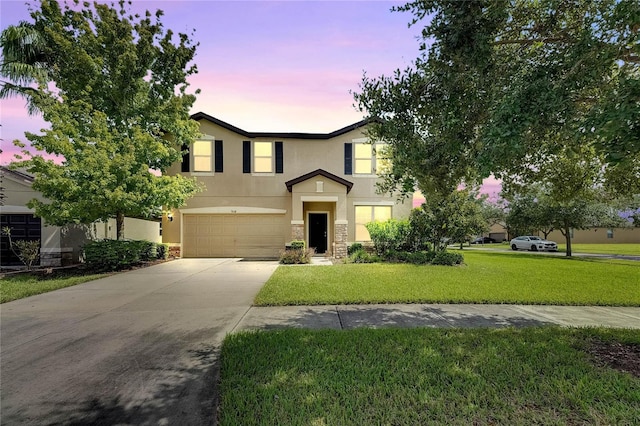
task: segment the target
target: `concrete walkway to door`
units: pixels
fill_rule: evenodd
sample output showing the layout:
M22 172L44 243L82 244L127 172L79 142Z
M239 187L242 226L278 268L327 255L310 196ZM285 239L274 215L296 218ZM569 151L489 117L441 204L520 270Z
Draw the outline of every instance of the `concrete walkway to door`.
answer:
M182 259L7 303L1 306L1 424L62 424L69 425L92 424L142 424L191 425L215 423L215 394L217 351L222 340L243 318L258 291L277 266L277 262L248 262L235 259Z

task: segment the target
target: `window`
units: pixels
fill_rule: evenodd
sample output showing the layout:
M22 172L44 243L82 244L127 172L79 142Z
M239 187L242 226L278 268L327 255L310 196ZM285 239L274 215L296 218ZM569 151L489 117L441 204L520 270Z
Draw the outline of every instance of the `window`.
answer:
M607 229L607 238L609 239L613 239L614 235L614 233L613 229Z
M193 143L192 151L193 153L193 172L213 172L213 150L212 148L213 140L198 140Z
M283 148L284 144L282 141L269 142L257 141L243 141L242 173L271 174L282 174L284 171L284 152Z
M354 174L359 174L370 175L383 172L389 165L389 161L384 154L387 144L381 143L372 144L367 142L365 139L354 141Z
M363 143L356 143L355 146L354 158L355 166L355 174L373 174L373 146L369 144Z
M254 173L273 173L273 142L254 142L253 159L253 169Z
M370 241L371 239L365 225L366 223L374 221L386 221L392 217L392 206L355 206L355 241Z

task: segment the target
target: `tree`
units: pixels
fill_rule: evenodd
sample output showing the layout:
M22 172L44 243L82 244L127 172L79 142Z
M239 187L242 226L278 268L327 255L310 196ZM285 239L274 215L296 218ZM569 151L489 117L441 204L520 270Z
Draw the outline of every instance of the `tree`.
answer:
M410 217L411 228L420 235L426 236L426 240L431 244L436 251L444 250L449 242L467 242L471 236L483 232L486 228L486 223L482 215L481 206L482 200L477 198L475 193L466 189L461 190L455 190L443 197L427 197L421 207L413 210Z
M2 48L2 61L0 65L0 78L2 78L0 92L0 100L14 96L22 96L26 98L28 113L33 114L37 109L32 100L32 96L37 96L38 92L34 85L46 83L49 79L49 58L52 53L48 52L43 39L33 24L23 21L17 25L6 28L0 35L0 44Z
M561 156L572 161L575 152L586 153L600 162L602 183L612 192L628 195L640 192L640 6L635 0L585 0L495 1L419 0L394 9L414 13L413 26L428 16L431 22L422 31L421 54L411 66L388 77L370 79L365 75L355 99L359 108L369 116L379 118L371 127L371 137L387 141L392 166L384 177L383 190L407 193L416 185L426 194L449 192L462 182L473 183L492 174L507 183L530 184L538 182L537 172Z
M615 227L628 226L629 222L620 215L619 204L614 200L609 200L607 194L601 189L592 189L591 195L571 199L564 202L558 202L556 197L552 193L552 188L540 185L536 185L525 190L521 193L509 195L509 212L507 216L507 224L523 234L530 234L539 230L543 232L546 239L553 229L558 229L565 238L567 256L572 256L572 240L571 231L575 229L586 229L592 227Z
M27 132L26 137L36 149L61 156L63 160L61 165L37 155L19 164L35 176L33 189L42 193L50 202L30 201L29 205L50 224L87 223L116 216L118 240L123 237L125 215L137 217L148 217L156 214L161 207L172 208L181 206L198 188L196 181L179 176L162 175L171 164L180 159L182 146L190 144L198 136L198 126L188 115L196 96L187 93L187 77L197 72L196 65L190 65L196 48L185 34L179 34L176 44L172 30L165 30L160 20L163 11L132 16L121 0L118 8L97 3L75 10L67 5L63 11L55 0L43 0L31 15L34 21L29 27L48 53L46 76L39 76L37 94L31 100L51 126L40 135Z

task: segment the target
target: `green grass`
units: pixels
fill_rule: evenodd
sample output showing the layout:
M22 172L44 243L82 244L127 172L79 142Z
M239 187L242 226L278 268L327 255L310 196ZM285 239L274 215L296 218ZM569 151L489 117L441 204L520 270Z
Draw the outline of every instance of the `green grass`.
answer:
M294 267L280 266L257 295L254 303L261 306L280 305L351 304L384 303L497 303L579 305L640 306L640 262L626 262L544 256L495 252L469 252L464 253L466 265L455 267L426 265L420 266L401 264L352 264L325 266Z
M19 274L21 275L6 276L0 280L0 303L3 303L67 287L72 286L107 276L107 274L97 274L80 276L76 275L49 277L38 277L33 275Z
M630 244L572 244L572 253L608 254L627 255L631 255L640 256L640 244L628 243ZM559 251L566 252L566 244L561 244L558 241L558 247Z
M225 339L221 354L221 386L220 425L334 425L499 424L518 425L543 424L638 424L640 420L640 379L594 363L586 348L594 341L619 341L625 344L640 345L640 333L636 331L588 329L526 328L522 329L380 329L332 330L314 331L293 329L281 331L232 334Z

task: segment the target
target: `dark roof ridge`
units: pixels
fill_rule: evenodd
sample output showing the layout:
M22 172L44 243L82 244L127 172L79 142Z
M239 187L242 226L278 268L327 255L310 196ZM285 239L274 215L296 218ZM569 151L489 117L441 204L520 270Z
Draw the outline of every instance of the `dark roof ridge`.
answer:
M7 174L12 175L16 178L22 179L27 181L32 184L34 180L34 176L28 173L23 169L13 169L9 167L2 165L0 165L0 169L3 174Z
M305 174L298 177L285 182L288 191L292 193L292 187L297 184L307 180L313 177L320 175L332 180L340 184L345 185L347 189L348 194L353 186L353 183L342 178L336 175L326 171L322 169L318 169L311 172Z
M364 126L373 121L377 121L376 119L368 118L344 127L329 133L315 133L293 132L250 132L239 128L221 120L202 112L197 112L190 117L195 121L204 119L233 132L248 138L258 138L262 137L269 138L277 138L308 139L330 139Z

